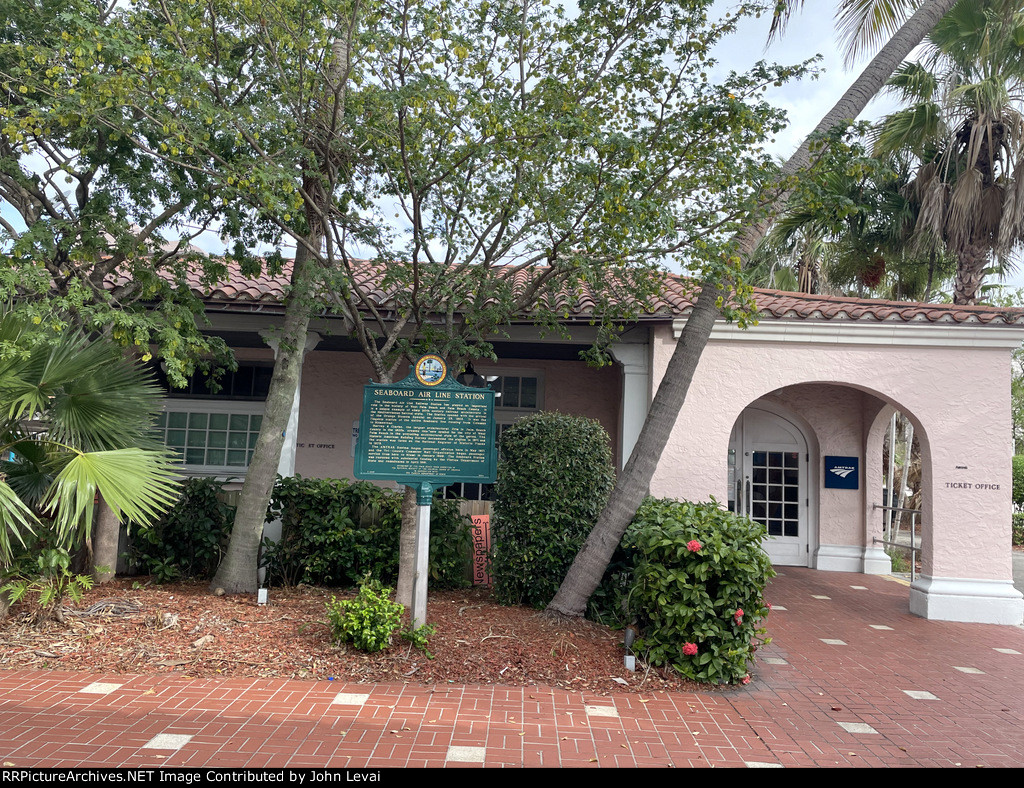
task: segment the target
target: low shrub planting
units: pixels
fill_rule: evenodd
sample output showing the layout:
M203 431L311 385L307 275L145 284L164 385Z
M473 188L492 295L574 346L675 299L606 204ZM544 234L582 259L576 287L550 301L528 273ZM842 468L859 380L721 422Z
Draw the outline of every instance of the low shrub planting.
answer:
M1024 510L1024 455L1015 455L1012 459L1012 498L1015 509L1018 511Z
M235 509L222 501L223 486L211 478L190 478L182 483L180 496L174 506L159 520L149 528L133 528L132 556L141 572L152 575L157 582L169 582L180 579L210 579L216 571L230 535Z
M386 584L393 584L397 580L402 494L363 481L351 482L339 479L313 479L297 476L279 479L275 487L267 520L281 518L282 536L279 542L264 541L263 564L267 567L269 583L292 585L300 583L341 587L353 587L367 574ZM458 502L435 496L431 509L429 572L430 586L436 588L459 588L468 584L467 567L471 549L471 531L468 519L460 514Z
M724 511L716 501L701 503L648 499L637 513L624 541L627 554L632 554L634 563L628 598L628 608L641 632L632 649L653 665L668 665L693 680L714 683L746 683L757 646L769 642L761 625L770 608L763 598L767 581L775 575L767 555L760 546L766 529L749 519Z
M1024 513L1014 513L1012 516L1012 544L1015 546L1019 546L1024 545Z
M399 625L404 609L402 605L389 599L393 589L382 586L379 581L366 576L360 583L357 598L350 600L338 600L334 597L326 604L332 641L336 643L348 643L361 650L372 653L382 651L391 645L393 635ZM422 635L422 644L426 645L427 633Z

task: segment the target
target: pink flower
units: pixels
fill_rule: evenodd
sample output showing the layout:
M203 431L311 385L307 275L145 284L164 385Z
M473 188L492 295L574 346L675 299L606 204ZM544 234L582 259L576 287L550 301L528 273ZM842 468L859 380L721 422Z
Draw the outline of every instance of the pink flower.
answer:
M702 548L702 544L696 540L692 540L687 543L687 549L691 552L699 552Z
M735 612L734 617L735 622L738 626L742 623L742 619L745 612L740 608Z
M694 643L688 642L684 644L682 649L682 653L687 656L692 656L698 654L698 646Z
M769 611L771 611L773 608L772 604L767 602L766 601L766 605Z
M741 681L742 684L746 685L750 683L751 679L750 674L746 674Z

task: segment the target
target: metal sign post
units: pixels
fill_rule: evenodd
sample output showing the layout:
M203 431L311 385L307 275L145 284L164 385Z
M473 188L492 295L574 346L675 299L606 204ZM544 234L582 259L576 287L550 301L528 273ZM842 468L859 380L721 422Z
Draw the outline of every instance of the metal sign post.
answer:
M426 623L427 588L429 561L429 536L431 505L433 493L433 487L430 483L424 482L417 487L417 526L415 544L415 556L414 579L412 593L411 628L416 629Z
M446 363L437 355L429 354L417 360L410 375L396 384L369 384L364 387L364 398L353 473L358 479L395 481L417 489L417 528L412 620L413 629L425 624L429 544L429 523L432 494L435 489L457 482L493 483L496 475L494 392L462 385L450 377Z

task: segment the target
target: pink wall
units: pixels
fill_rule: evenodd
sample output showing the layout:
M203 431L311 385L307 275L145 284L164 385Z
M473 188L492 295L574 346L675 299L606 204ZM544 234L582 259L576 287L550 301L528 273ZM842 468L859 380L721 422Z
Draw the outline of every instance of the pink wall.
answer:
M372 379L372 368L362 354L315 350L307 354L303 368L296 456L296 474L312 477L353 478L353 425L358 422L362 405L363 386ZM617 366L594 369L579 361L533 361L511 360L493 364L480 362L474 366L479 373L485 374L495 368L503 370L539 370L544 378L544 409L597 418L609 433L613 450L617 443L621 375Z
M756 326L749 331L749 340L711 340L701 360L689 394L652 483L653 494L696 499L725 496L727 451L730 431L741 411L755 400L770 394L799 410L813 424L822 453L849 453L844 446L859 445L862 458L865 436L878 411L878 399L891 403L914 420L921 443L925 468L923 521L931 527L924 572L932 576L1004 579L1011 575L1009 550L1010 468L1009 350L1004 348L818 344L797 342L758 342ZM862 510L851 517L836 492L821 490L821 543L837 538L846 544L864 544L866 515ZM657 332L654 349L654 381L660 382L675 342L668 327Z

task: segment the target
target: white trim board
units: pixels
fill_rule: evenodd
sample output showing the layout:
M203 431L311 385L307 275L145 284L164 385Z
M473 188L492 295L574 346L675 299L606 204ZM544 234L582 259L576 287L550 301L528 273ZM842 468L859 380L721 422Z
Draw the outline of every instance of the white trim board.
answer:
M871 345L993 348L1017 348L1024 339L1024 326L1007 326L1003 325L870 322L765 321L746 329L741 329L734 323L717 322L710 335L710 340L758 342L791 342L838 345ZM673 336L678 339L686 320L677 319L672 322Z

